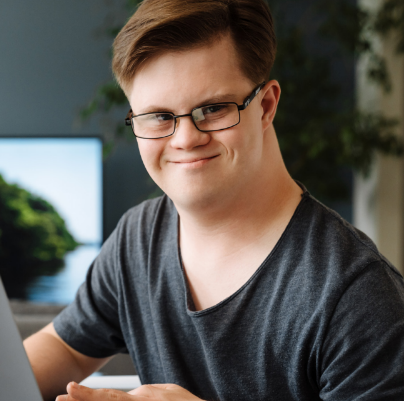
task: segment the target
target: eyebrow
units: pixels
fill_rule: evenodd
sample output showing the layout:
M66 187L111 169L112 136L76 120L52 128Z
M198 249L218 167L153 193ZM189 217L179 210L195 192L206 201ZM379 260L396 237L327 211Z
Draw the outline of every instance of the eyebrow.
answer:
M225 95L220 95L209 98L204 100L188 110L190 111L193 109L198 107L202 107L207 105L216 103L232 101L235 102L237 95L233 94L223 94ZM175 114L174 110L166 106L162 106L155 104L157 105L151 105L137 113L134 113L134 115L145 114L149 113L162 112L169 112Z

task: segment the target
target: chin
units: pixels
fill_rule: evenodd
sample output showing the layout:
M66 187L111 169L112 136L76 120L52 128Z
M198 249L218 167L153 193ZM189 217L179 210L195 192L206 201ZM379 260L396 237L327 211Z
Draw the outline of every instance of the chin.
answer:
M208 186L197 186L195 185L189 186L184 189L184 185L180 191L179 186L165 191L175 204L177 208L181 209L192 210L196 212L201 212L205 210L211 210L216 207L222 207L228 199L231 191L223 185L222 186L217 181L214 186L206 187Z

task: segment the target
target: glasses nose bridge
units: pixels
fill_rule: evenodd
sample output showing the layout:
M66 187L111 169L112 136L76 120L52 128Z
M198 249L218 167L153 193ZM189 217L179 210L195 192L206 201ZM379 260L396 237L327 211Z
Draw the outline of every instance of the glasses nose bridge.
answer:
M193 119L192 113L187 113L189 114L175 115L174 116L175 123L173 135L176 131L180 124L180 118L185 117L191 117L191 121L192 121L194 127L196 128L195 123Z

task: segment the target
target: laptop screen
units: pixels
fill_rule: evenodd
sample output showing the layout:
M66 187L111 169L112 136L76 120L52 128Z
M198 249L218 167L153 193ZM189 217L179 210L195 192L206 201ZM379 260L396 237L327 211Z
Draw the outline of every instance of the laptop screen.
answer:
M30 364L24 349L20 335L14 320L2 282L0 277L0 378L1 400L20 400L43 401L39 390Z

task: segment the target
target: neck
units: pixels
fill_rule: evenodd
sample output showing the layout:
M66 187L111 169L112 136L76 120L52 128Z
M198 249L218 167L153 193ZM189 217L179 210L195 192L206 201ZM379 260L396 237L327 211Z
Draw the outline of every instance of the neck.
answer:
M292 216L301 198L302 190L289 175L284 164L278 147L272 143L272 153L264 159L271 161L260 167L259 171L254 180L248 180L244 183L243 190L235 194L228 191L226 195L215 202L207 202L208 206L195 209L183 207L176 205L180 218L181 247L190 245L196 251L199 246L203 249L217 250L211 255L218 254L234 253L234 249L239 249L245 247L266 235L277 234L280 229L284 229Z
M202 210L196 213L192 210L177 208L180 216L180 223L181 231L192 237L206 237L211 241L215 241L220 237L228 237L231 242L236 237L240 237L244 240L251 236L253 238L262 232L274 227L277 221L281 220L287 215L291 216L300 200L301 189L291 178L286 180L274 182L256 192L254 197L248 191L237 199L230 203L222 200L220 205L216 207L211 206L208 210Z
M294 213L301 199L302 190L290 177L284 165L276 139L275 133L263 150L262 162L253 174L254 180L247 177L240 177L238 184L239 189L230 188L222 191L223 195L220 200L205 200L202 207L182 207L176 204L180 219L179 239L184 270L196 310L202 310L214 305L232 294L250 278L270 253L282 235Z

